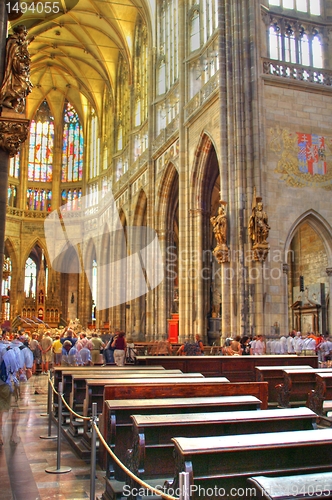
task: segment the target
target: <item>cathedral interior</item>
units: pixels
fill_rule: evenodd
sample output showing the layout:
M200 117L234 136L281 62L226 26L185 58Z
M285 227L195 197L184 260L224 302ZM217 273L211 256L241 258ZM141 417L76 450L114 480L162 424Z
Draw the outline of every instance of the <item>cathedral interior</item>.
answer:
M136 340L154 341L172 333L176 342L200 334L205 344L236 335L279 336L293 329L318 333L332 332L330 293L332 281L332 106L332 0L322 0L148 0L62 0L46 2L2 2L0 34L3 88L10 43L16 28L25 25L27 32L25 43L30 55L30 85L23 108L15 109L1 92L1 217L5 223L2 260L2 326L15 329L43 323L56 328L78 318L83 327L124 330ZM25 124L26 136L15 150L7 148L3 130L12 119ZM47 230L59 223L51 244Z

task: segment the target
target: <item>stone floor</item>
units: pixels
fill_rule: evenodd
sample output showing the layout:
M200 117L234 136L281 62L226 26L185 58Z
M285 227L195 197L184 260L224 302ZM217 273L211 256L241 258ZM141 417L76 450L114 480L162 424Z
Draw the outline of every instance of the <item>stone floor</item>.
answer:
M43 439L39 436L48 436L47 397L47 376L34 376L26 383L21 385L21 396L18 401L9 412L4 414L3 437L3 444L0 448L0 500L78 500L90 498L90 465L78 458L71 449L65 438L61 438L61 447L60 464L61 468L70 467L71 471L67 473L47 473L45 469L54 467L57 471L57 439ZM104 488L104 471L96 470L96 488L95 497L99 498ZM51 435L56 435L57 431L56 425L52 424L52 430ZM15 422L17 422L17 432L15 432Z

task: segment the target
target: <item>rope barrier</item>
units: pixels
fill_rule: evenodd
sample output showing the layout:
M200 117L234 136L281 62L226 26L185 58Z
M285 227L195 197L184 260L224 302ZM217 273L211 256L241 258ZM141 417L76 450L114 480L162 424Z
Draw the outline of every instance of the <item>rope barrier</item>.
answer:
M59 394L56 390L51 380L51 385L54 393L59 397L60 396L63 402L67 408L74 416L83 420L90 420L90 417L86 417L81 415L77 413L69 406L64 397L63 394Z
M145 488L167 500L181 500L177 497L174 497L163 492L155 488L144 481L138 477L123 464L113 452L109 447L96 424L96 422L92 422L92 425L94 425L97 435L109 454L113 457L114 460L130 478Z
M65 399L63 394L57 392L51 379L49 377L49 382L51 387L53 391L62 401L70 412L75 416L83 420L87 420L91 421L91 425L98 436L101 442L117 464L127 475L141 486L149 490L153 493L160 496L166 500L180 500L180 498L169 495L155 488L147 483L137 476L125 466L113 452L108 445L100 431L97 425L97 420L95 416L90 417L86 417L78 414L69 406ZM60 422L60 418L59 411L58 409L58 422ZM61 469L58 462L58 464L57 470ZM58 440L59 438L60 430L58 433ZM62 389L62 383L61 385L61 391ZM60 406L60 400L59 402L59 408Z

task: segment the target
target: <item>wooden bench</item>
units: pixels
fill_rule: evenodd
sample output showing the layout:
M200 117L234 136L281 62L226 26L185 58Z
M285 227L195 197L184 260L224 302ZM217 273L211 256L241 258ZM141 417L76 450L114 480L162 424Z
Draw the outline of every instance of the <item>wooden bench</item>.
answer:
M193 499L200 498L198 488L225 489L224 498L230 496L236 499L243 499L243 490L247 485L247 478L258 475L275 476L313 472L328 472L331 468L332 429L316 429L299 431L223 436L217 436L190 438L173 438L175 449L175 473L174 480L165 484L173 489L178 487L179 472L189 472L190 493ZM236 495L236 490L242 494Z
M255 381L255 366L279 366L284 365L286 369L288 365L299 365L299 369L303 365L309 365L314 368L318 368L318 355L311 356L281 355L276 356L270 355L254 356L256 355L242 356L213 356L205 355L203 356L138 356L137 359L138 366L142 365L146 366L161 365L167 368L178 368L184 372L199 372L206 376L226 376L231 382L244 381L250 382Z
M248 479L249 485L253 487L252 494L252 498L263 498L269 500L311 500L317 498L332 499L332 472L322 472L311 474L301 474L294 476L287 476L273 477L259 476Z
M131 415L136 414L145 415L156 414L160 415L171 414L175 415L184 414L195 411L197 413L224 411L257 410L261 408L261 401L253 396L222 396L220 397L167 398L159 399L109 400L105 401L103 412L105 416L106 425L105 429L101 429L106 441L120 460L124 463L127 451L132 445L132 424ZM108 478L112 478L116 477L119 480L124 480L124 476L120 469L114 465L113 459L107 453L107 460L105 457L104 448L100 447L99 461L101 468L105 470ZM116 475L114 471L118 471Z
M292 370L284 369L283 382L284 383L276 385L276 389L278 398L278 405L282 407L289 407L291 404L296 405L306 403L308 398L308 394L315 386L316 379L315 374L321 372L328 373L329 371L332 373L332 369L302 369Z
M331 405L324 408L324 402L331 401L332 399L332 373L318 372L315 376L315 388L309 392L307 406L317 413L319 415L324 416L329 409Z
M282 365L278 366L255 366L255 377L256 381L264 381L268 382L269 386L269 396L268 394L269 405L277 402L278 400L277 392L275 386L283 382L283 372L286 368L288 370L299 369L309 369L313 368L309 365L305 365L301 366L297 365L290 365L288 366Z
M63 392L65 400L69 403L70 399L70 395L72 387L71 378L70 378L72 374L86 373L91 375L91 377L95 374L102 374L113 373L139 373L143 371L145 372L161 373L166 371L164 367L160 366L140 366L142 367L128 365L121 367L114 365L109 365L105 366L87 366L83 367L75 366L68 368L68 366L64 366L54 367L53 372L54 377L53 382L57 392L59 387L59 382L63 382ZM53 416L57 418L58 399L56 394L53 394ZM63 373L66 373L68 379L63 380ZM64 410L64 424L65 422L65 415L70 414ZM180 372L182 370L176 370Z
M183 415L132 415L133 427L133 441L128 463L130 469L137 475L144 478L148 483L151 478L166 478L172 476L174 469L172 437L176 436L187 437L195 437L233 435L256 433L307 430L313 429L316 422L316 414L306 407L290 409L276 409L256 411L241 411L202 413L191 413Z
M160 379L179 378L183 379L204 378L204 376L198 373L192 374L184 374L178 370L166 370L162 372L145 372L142 370L128 373L120 372L111 372L99 374L97 373L93 375L93 380L95 380L97 385L101 385L102 389L105 384L105 379L107 383L117 382L119 379L132 381L139 379L153 380L157 378ZM87 377L91 380L91 374L87 374L83 373L79 374L72 374L68 376L65 371L63 377L67 377L67 384L69 379L71 380L71 386L69 402L70 407L77 413L84 414L84 402L86 395ZM84 425L82 420L77 419L72 413L70 416L70 431L73 435L77 435L82 430ZM102 405L100 408L100 414L102 410ZM103 385L98 381L102 381Z

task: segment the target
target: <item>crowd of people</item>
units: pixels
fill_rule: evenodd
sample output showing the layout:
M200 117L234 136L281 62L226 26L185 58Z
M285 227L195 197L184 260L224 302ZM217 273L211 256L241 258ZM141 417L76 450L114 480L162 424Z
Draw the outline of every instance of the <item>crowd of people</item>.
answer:
M244 337L236 336L234 339L230 338L226 339L225 343L221 350L221 354L226 355L288 355L318 355L319 361L324 362L332 360L332 341L329 337L328 332L324 335L316 335L312 332L303 334L299 331L292 330L287 336L282 336L278 338L266 338L262 335L258 335L253 337L243 336Z

